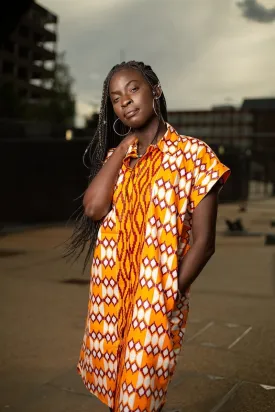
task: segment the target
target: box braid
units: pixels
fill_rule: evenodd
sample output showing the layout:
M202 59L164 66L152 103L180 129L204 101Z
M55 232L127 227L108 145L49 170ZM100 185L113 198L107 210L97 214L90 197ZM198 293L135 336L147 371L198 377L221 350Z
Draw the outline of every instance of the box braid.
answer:
M116 134L113 129L113 123L117 118L114 112L111 100L109 96L109 86L112 76L121 69L130 68L140 71L152 89L159 84L159 80L157 76L149 65L146 65L142 62L130 61L119 64L113 67L104 81L98 124L94 137L88 146L83 156L83 164L90 170L89 183L95 177L101 168L105 158L109 149L117 147L122 138ZM83 270L84 271L94 250L96 243L99 229L102 221L94 221L85 215L82 205L72 216L76 215L75 221L75 225L73 233L66 243L66 247L64 255L66 257L73 258L74 261L78 259L88 244ZM160 120L167 121L167 114L166 101L163 92L159 99L155 99L155 109ZM116 130L121 134L126 134L128 130L120 121ZM85 163L88 156L89 164Z

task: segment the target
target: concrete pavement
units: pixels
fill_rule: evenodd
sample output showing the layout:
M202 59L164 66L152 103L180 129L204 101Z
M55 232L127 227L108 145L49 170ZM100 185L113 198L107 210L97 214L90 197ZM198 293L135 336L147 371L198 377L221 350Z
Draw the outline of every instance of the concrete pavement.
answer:
M275 246L264 246L264 236L237 238L223 236L225 217L233 218L241 217L249 230L259 232L272 232L268 221L275 218L275 199L265 201L250 203L247 213L239 215L236 205L222 205L219 210L217 246L216 253L193 287L192 291L191 308L184 349L178 363L176 375L169 388L167 405L165 411L200 412L275 412ZM88 289L88 274L82 277L80 263L71 267L60 258L61 248L57 247L70 235L70 228L50 227L39 229L29 230L0 237L1 305L0 382L0 411L31 412L103 412L109 410L86 391L75 369L83 333L87 307Z

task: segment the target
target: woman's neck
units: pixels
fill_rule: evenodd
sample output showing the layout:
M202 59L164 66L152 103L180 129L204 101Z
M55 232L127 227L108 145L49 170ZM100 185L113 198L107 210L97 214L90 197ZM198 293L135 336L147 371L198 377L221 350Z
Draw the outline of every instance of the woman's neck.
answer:
M141 150L147 148L152 142L152 141L155 135L154 143L155 145L161 137L165 134L167 130L166 125L163 121L156 117L154 117L151 122L142 128L138 129L135 130L135 136L138 138L140 151ZM158 133L156 137L156 135L157 131Z

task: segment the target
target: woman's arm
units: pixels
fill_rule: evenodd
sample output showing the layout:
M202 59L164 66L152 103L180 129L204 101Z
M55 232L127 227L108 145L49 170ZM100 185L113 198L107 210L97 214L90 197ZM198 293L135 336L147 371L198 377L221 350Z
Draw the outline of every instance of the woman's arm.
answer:
M218 181L212 189L198 205L193 212L193 224L192 228L193 242L192 246L184 258L179 269L178 288L181 293L185 293L186 289L193 283L215 251L216 224L218 204L218 193L220 189L220 185Z
M127 136L119 145L108 160L103 166L99 172L90 184L86 191L83 199L83 203L85 214L93 220L99 220L105 216L110 210L114 187L125 155L130 145L134 143L136 137L132 136Z

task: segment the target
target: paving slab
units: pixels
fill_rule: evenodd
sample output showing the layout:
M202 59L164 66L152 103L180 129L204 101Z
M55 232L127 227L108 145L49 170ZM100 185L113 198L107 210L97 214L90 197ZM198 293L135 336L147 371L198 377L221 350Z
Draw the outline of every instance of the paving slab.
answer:
M182 373L186 371L199 371L204 374L211 375L215 375L232 379L233 378L237 381L251 381L269 385L275 385L275 371L274 355L271 357L265 355L264 350L259 356L254 357L244 352L234 352L234 351L201 346L200 345L186 344L179 359L177 367Z
M90 396L89 392L86 388L79 374L77 373L76 366L75 366L64 373L59 375L53 379L48 382L49 385L61 390L65 390L70 392L74 392L80 394Z
M248 383L243 382L235 387L233 391L230 393L212 410L209 412L275 412L275 387L271 389L264 388L259 385L255 385Z
M199 344L203 346L207 346L227 349L234 345L234 346L238 343L238 339L240 339L250 332L251 326L225 322L215 321L213 320L208 322L206 321L194 323L191 320L188 326L188 331L186 335L186 343L190 343L191 341L195 344Z
M184 372L173 381L172 381L168 392L167 403L165 410L165 412L171 410L178 410L184 412L209 412L219 401L230 390L234 383L230 380L211 376L205 376L194 373L189 373Z
M38 390L32 393L27 399L25 398L23 404L14 407L6 405L1 409L1 412L73 412L106 412L110 410L93 396L89 396L79 394L65 390L61 390L49 385L44 385Z
M275 298L274 282L275 272L274 261L275 247L268 248L258 242L252 246L244 247L246 240L242 240L241 247L237 245L230 245L230 254L228 249L229 245L221 246L217 245L217 259L212 258L203 271L203 276L200 277L198 286L201 291L209 291L219 293L231 293L236 296L240 295L244 297L265 297ZM221 262L225 263L221 268Z
M176 373L168 392L168 400L165 411L203 412L275 412L273 401L274 391L275 382L275 326L274 322L275 304L275 246L264 247L264 238L233 238L218 235L216 253L192 287L190 313L183 350L178 362ZM71 228L50 227L13 234L1 237L0 258L1 339L0 344L0 410L22 412L83 412L88 411L103 412L109 410L87 391L75 369L83 335L87 306L90 268L82 275L82 261L72 266L61 258L62 249L61 245L71 235ZM244 218L245 225L253 231L269 231L269 220L275 209L275 202L256 203L242 216L237 212L236 205L221 205L218 222L219 231L224 230L223 216Z

